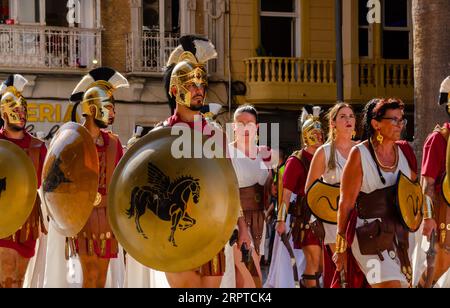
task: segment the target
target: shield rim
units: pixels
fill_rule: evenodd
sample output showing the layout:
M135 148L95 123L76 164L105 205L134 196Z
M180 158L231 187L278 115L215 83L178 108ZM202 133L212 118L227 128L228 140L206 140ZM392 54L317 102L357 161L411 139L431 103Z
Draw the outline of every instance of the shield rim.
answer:
M28 214L26 216L25 220L20 224L17 227L13 232L9 233L10 231L4 233L4 227L1 228L0 238L8 238L14 234L25 224L33 210L35 204L37 199L37 194L38 184L37 173L34 165L32 161L25 151L14 143L7 140L2 139L0 142L0 148L3 143L6 148L9 148L18 155L22 156L22 160L27 165L26 170L32 170L31 179L32 183L35 188L35 193L28 197L31 205L28 206L30 210L27 210ZM3 234L8 234L4 236ZM32 202L31 204L31 200L33 200Z
M45 166L49 157L49 153L52 153L52 149L60 133L64 131L69 129L77 131L80 135L84 135L84 140L93 146L88 146L95 151L95 155L97 155L96 161L98 166L98 156L96 146L88 130L82 125L78 123L74 122L67 122L59 129L55 136L50 144L43 166ZM60 234L67 237L73 237L79 234L82 230L88 221L91 215L94 208L94 203L95 199L88 203L93 205L90 209L90 214L81 228L75 233L61 228L55 223L51 223L53 228ZM45 197L46 192L42 188L42 195L43 199L42 203L46 206L46 211L49 217L54 221L51 208L47 204ZM41 182L44 183L44 172L42 172L42 178ZM98 191L98 179L96 182L96 191Z
M137 261L145 266L155 269L162 272L178 273L195 269L210 261L215 255L204 259L206 260L197 266L187 268L183 267L171 267L161 268L153 267L148 264L147 260L142 257L142 254L134 254L135 247L130 247L133 249L127 249L130 245L121 232L115 232L120 229L118 221L112 214L111 208L114 207L114 194L110 193L108 196L108 201L107 212L108 220L114 235L121 246ZM110 183L109 190L111 192L116 191L117 180L125 166L128 162L130 157L134 155L134 154L153 139L154 141L157 134L166 136L166 132L171 131L171 127L161 127L153 130L143 137L138 140L124 155L115 169ZM225 158L230 169L233 170L235 186L236 188L235 194L236 196L236 200L239 200L239 185L232 163L230 159ZM229 240L228 236L217 252L216 255L226 246ZM231 237L235 224L230 226L229 235ZM238 218L238 211L236 211L236 225Z
M450 185L448 175L446 174L442 183L441 194L443 198L447 205L448 206L450 207ZM449 189L444 189L444 185L445 186L449 187Z
M330 221L329 221L318 216L310 205L309 203L309 199L308 197L310 192L315 186L319 184L319 183L332 188L339 188L341 187L336 184L334 185L327 183L326 183L320 179L316 179L307 191L306 194L306 202L313 215L319 220L322 222L333 225L337 225L338 223L337 218L337 214L339 210L339 206L338 209L336 212L336 222Z

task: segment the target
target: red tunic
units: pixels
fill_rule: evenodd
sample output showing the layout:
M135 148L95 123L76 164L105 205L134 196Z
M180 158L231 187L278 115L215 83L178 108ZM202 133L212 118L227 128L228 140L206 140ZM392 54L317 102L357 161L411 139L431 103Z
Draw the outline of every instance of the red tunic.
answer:
M11 237L4 239L0 239L0 247L8 248L16 250L23 258L32 258L35 254L35 250L36 240L39 235L39 228L40 222L39 217L39 203L37 202L30 216L22 229L25 229L26 224L30 224L34 230L29 238L24 240L20 240L23 236L21 238L21 232L19 229L14 236L15 240ZM15 144L27 152L30 148L33 139L36 141L28 132L24 132L25 135L23 139L11 139L6 136L4 128L0 129L0 139L9 141ZM38 187L41 183L41 176L44 162L47 151L44 141L39 148L39 166L37 169Z
M292 156L286 161L286 166L283 177L283 187L297 194L297 198L305 197L305 188L308 172L309 171L298 158ZM305 246L319 246L321 245L319 240L314 234L311 229L305 231L305 234L302 242L294 243L294 249L300 249ZM302 157L306 159L309 163L312 161L313 155L305 151L302 151Z
M426 140L423 149L422 171L422 176L430 177L434 179L436 184L435 187L437 192L441 192L441 186L444 175L445 175L446 153L447 142L440 132L433 132ZM450 130L450 123L445 123L444 127Z
M101 134L103 141L103 146L96 145L99 161L100 170L99 171L99 186L98 191L102 196L102 201L99 206L94 208L88 221L81 232L79 233L77 241L75 241L77 252L81 255L96 255L100 258L108 259L113 258L117 258L118 250L118 244L109 224L107 213L107 199L108 189L112 176L113 172L123 155L123 149L119 139L115 137L109 132L101 130Z
M291 191L299 196L305 196L305 188L308 172L300 161L300 160L295 157L291 156L286 163L285 171L283 177L283 187ZM310 162L312 161L313 155L303 150L302 156Z

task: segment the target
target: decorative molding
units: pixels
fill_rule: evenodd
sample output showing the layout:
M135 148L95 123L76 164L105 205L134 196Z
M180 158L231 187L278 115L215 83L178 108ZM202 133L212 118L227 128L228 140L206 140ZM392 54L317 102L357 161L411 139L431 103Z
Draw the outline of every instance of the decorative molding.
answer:
M142 6L142 0L130 0L130 7L133 8L141 8Z
M227 4L227 0L204 0L204 7L205 15L204 19L205 31L207 36L214 44L216 48L219 57L215 60L211 61L210 65L208 65L211 74L221 78L225 75L225 44L226 24Z
M137 102L141 101L142 94L143 92L146 80L145 78L132 78L128 80L130 85L129 90L131 94L131 97L132 101Z
M194 11L196 11L197 7L196 0L187 0L186 2L187 10Z
M24 97L32 98L36 84L37 79L37 75L23 75L28 81L28 82L25 87L23 93Z

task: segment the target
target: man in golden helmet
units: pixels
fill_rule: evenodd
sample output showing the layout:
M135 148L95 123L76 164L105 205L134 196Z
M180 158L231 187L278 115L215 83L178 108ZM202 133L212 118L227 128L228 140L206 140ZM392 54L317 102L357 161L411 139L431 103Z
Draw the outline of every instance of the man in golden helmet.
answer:
M319 239L312 231L310 223L311 214L306 201L305 186L310 165L313 157L318 148L324 143L324 135L320 119L321 108L306 106L303 110L300 120L301 132L301 140L303 144L303 149L299 151L294 152L287 161L283 177L283 185L282 202L279 208L276 229L279 235L287 232L286 221L288 214L290 214L293 239L295 249L302 249L305 255L307 262L304 274L302 276L301 285L308 288L319 287L321 246ZM296 202L291 203L291 197L293 193L297 195Z
M104 287L110 258L117 258L118 250L118 244L110 227L106 213L108 188L115 168L123 154L122 146L118 137L105 129L115 120L115 102L113 94L116 89L129 86L126 78L118 72L108 67L100 67L89 72L78 84L70 97L70 101L75 103L71 119L75 120L77 105L81 105L82 116L86 119L83 126L88 130L96 145L99 162L99 179L98 200L91 215L83 229L76 238L69 241L70 247L76 249L73 253L79 254L83 271L83 287Z
M174 115L175 109L182 110L189 110L192 112L198 113L205 104L208 84L208 80L206 68L206 62L217 57L217 53L212 43L208 40L200 37L192 36L185 36L180 39L181 45L176 48L172 53L167 64L167 69L165 73L165 86L170 108Z
M301 117L301 126L302 138L303 146L306 147L319 145L319 146L323 143L324 139L324 134L320 120L321 107L312 107L312 113L309 106L304 108Z
M21 75L16 74L8 77L8 79L0 85L0 103L1 117L4 123L0 131L0 140L6 140L13 143L27 153L33 164L35 169L30 172L35 180L31 181L26 173L20 175L18 186L14 186L14 175L8 173L5 167L0 167L0 180L2 184L0 188L0 207L2 211L2 215L7 216L6 206L10 204L1 203L13 201L15 208L15 217L6 217L10 223L14 222L24 209L25 190L30 189L34 190L33 198L35 202L31 212L27 211L28 219L19 223L24 223L16 232L9 236L0 240L0 288L22 287L23 281L29 260L35 255L35 245L41 231L46 232L40 213L40 199L35 195L37 187L31 188L33 181L36 186L36 174L39 187L42 169L47 150L44 142L33 137L25 130L27 119L27 103L22 93L28 81ZM10 165L27 163L19 160L18 155L12 155L16 157L1 157L0 161L6 159ZM4 233L6 226L0 224L0 233ZM7 151L3 147L0 151L3 154ZM13 197L10 200L8 194Z
M165 82L165 88L172 116L157 125L156 130L162 127L187 126L193 129L197 127L202 127L202 133L211 138L212 134L207 133L209 126L213 132L214 129L202 113L208 112L205 104L208 81L207 79L206 64L208 61L217 57L217 53L213 44L207 39L200 37L187 35L180 38L180 44L172 53L168 61L164 78ZM184 272L170 273L165 273L170 286L176 288L197 288L212 287L217 288L220 286L225 270L225 255L223 249L208 262L197 268L193 268ZM127 265L133 264L130 254L128 255Z
M437 236L436 254L436 263L433 277L428 277L431 272L425 271L418 286L424 286L436 283L439 279L450 268L450 186L448 180L450 161L450 151L448 142L450 134L450 122L446 122L441 126L437 126L432 134L430 134L424 144L422 166L421 170L422 174L422 183L426 201L423 208L424 221L424 234L430 238L432 232L436 232ZM450 75L441 84L439 101L439 105L445 105L446 112L450 115L450 101L449 97L450 89Z

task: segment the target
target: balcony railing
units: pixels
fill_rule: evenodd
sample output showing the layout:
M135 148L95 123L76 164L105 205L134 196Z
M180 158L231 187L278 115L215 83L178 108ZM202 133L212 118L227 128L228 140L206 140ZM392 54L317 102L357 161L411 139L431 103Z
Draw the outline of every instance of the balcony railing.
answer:
M382 59L373 61L371 60L364 59L360 61L358 70L359 76L358 76L360 92L365 98L378 97L391 97L393 96L408 100L413 100L414 78L413 60L390 60Z
M295 83L331 84L335 83L335 61L322 59L321 60L313 59L289 58L273 58L259 57L257 58L250 58L245 61L247 69L247 82L270 82Z
M48 70L69 70L90 69L101 64L101 35L100 30L89 29L37 26L5 25L0 25L0 67L3 68Z
M322 103L333 103L336 99L336 73L335 68L336 64L334 59L277 58L273 57L257 57L245 59L247 89L246 100L250 102L259 103L311 103L315 102ZM413 102L414 77L413 64L411 60L362 59L358 62L345 64L345 99L354 102L364 102L375 97L398 97L408 102Z
M336 85L335 60L329 59L280 58L274 57L258 57L256 58L250 58L245 60L246 72L246 80L248 87L247 100L261 102L284 102L314 100L325 100L334 90Z
M154 73L162 73L165 66L171 53L179 44L179 34L175 33L167 33L163 36L159 33L156 32L144 31L139 38L133 33L129 33L127 36L127 59L126 63L128 72L143 73L147 72Z
M379 63L375 63L369 60L362 60L359 66L359 81L361 87L396 87L400 88L405 87L414 87L414 74L412 61L408 60L383 60Z

